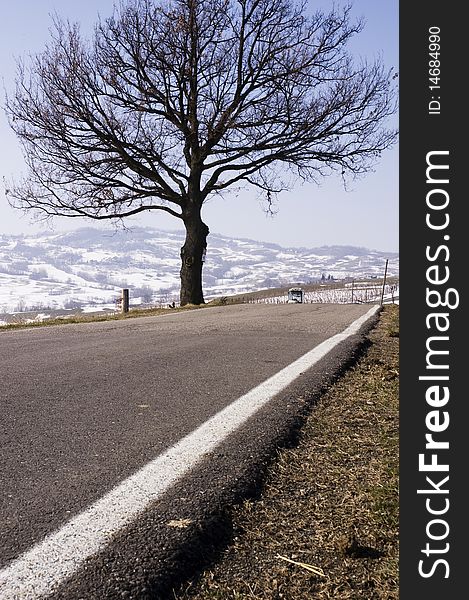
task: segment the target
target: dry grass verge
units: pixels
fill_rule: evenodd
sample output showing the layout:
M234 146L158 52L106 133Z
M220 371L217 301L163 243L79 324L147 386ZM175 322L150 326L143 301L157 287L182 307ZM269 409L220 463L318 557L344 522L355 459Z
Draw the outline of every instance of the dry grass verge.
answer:
M282 451L270 472L260 499L246 502L234 510L233 521L235 536L232 545L226 549L219 562L174 594L176 600L237 600L242 599L275 600L339 599L344 600L393 600L398 598L398 380L399 306L389 305L384 308L377 326L369 335L370 345L355 367L350 370L323 396L306 423L298 447Z
M198 305L188 304L183 307L167 308L131 308L128 313L116 312L84 313L66 314L42 320L36 320L27 314L4 315L4 318L8 317L10 321L4 325L0 325L0 331L11 329L20 329L35 327L44 327L58 325L82 323L95 323L107 321L125 320L133 318L144 317L157 316L190 310L196 310L211 306L211 304Z

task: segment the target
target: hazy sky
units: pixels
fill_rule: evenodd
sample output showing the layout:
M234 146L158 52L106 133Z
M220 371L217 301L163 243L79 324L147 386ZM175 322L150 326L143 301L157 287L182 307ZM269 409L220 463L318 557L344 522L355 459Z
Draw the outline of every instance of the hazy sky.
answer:
M304 184L280 195L275 218L266 216L255 192L249 190L208 201L202 216L212 232L234 237L277 243L286 246L356 245L383 251L398 251L398 145L384 153L374 171L358 181L352 182L346 192L339 177L325 178L320 185ZM79 21L84 32L90 31L98 13L104 18L112 13L113 0L16 0L3 3L0 24L0 72L4 89L12 91L15 76L16 58L41 51L49 37L50 14L55 12L72 21ZM353 52L371 60L379 56L387 67L398 68L398 0L354 0L353 14L366 20L365 30L354 39ZM2 108L0 112L0 175L9 179L24 173L24 164L19 144L10 129ZM12 209L5 198L3 184L0 183L0 233L19 233L50 229L51 225L37 225L37 217ZM182 228L179 220L155 211L127 221L127 225L146 225L172 230ZM52 227L57 231L85 225L104 226L96 221L60 218L54 220ZM327 0L308 0L311 7L330 8L334 2ZM346 4L345 0L337 0L336 5ZM391 124L397 127L397 115ZM2 91L1 102L3 107L4 95Z

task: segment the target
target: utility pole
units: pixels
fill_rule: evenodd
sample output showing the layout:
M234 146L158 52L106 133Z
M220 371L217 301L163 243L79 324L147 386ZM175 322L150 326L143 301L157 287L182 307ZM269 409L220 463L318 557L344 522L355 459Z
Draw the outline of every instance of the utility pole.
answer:
M385 289L387 273L388 263L388 259L386 259L385 270L383 281L383 284L381 296L381 300L380 304L382 307L383 303L384 293Z

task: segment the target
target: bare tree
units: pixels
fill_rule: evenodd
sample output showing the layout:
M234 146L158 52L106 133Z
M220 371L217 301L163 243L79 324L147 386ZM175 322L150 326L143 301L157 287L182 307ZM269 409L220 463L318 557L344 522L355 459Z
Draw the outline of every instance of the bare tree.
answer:
M181 304L203 304L202 269L209 230L202 218L201 209L208 196L221 193L231 186L250 184L260 189L269 203L297 177L312 181L337 169L344 175L365 173L395 138L396 132L385 129L384 122L396 109L392 73L384 70L380 62L355 64L347 49L350 39L362 30L362 22L351 23L350 7L309 14L306 5L284 0L132 0L117 7L113 17L97 23L92 41L83 41L78 25L55 18L51 40L42 53L19 65L15 95L5 102L11 126L22 143L29 172L25 180L7 187L11 205L26 209L38 209L48 216L90 217L94 219L122 218L148 210L164 211L183 221L187 235L181 251Z

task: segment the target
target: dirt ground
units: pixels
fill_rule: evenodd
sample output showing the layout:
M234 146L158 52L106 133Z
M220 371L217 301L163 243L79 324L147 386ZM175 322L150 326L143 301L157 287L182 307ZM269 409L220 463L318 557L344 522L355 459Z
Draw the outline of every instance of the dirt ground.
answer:
M245 599L268 600L351 599L398 600L398 523L399 409L398 402L399 380L399 306L385 305L378 324L369 334L369 345L355 366L344 374L320 400L308 418L296 447L282 450L271 468L260 498L247 501L233 509L234 542L224 550L219 560L198 577L173 592L174 600L232 600Z

